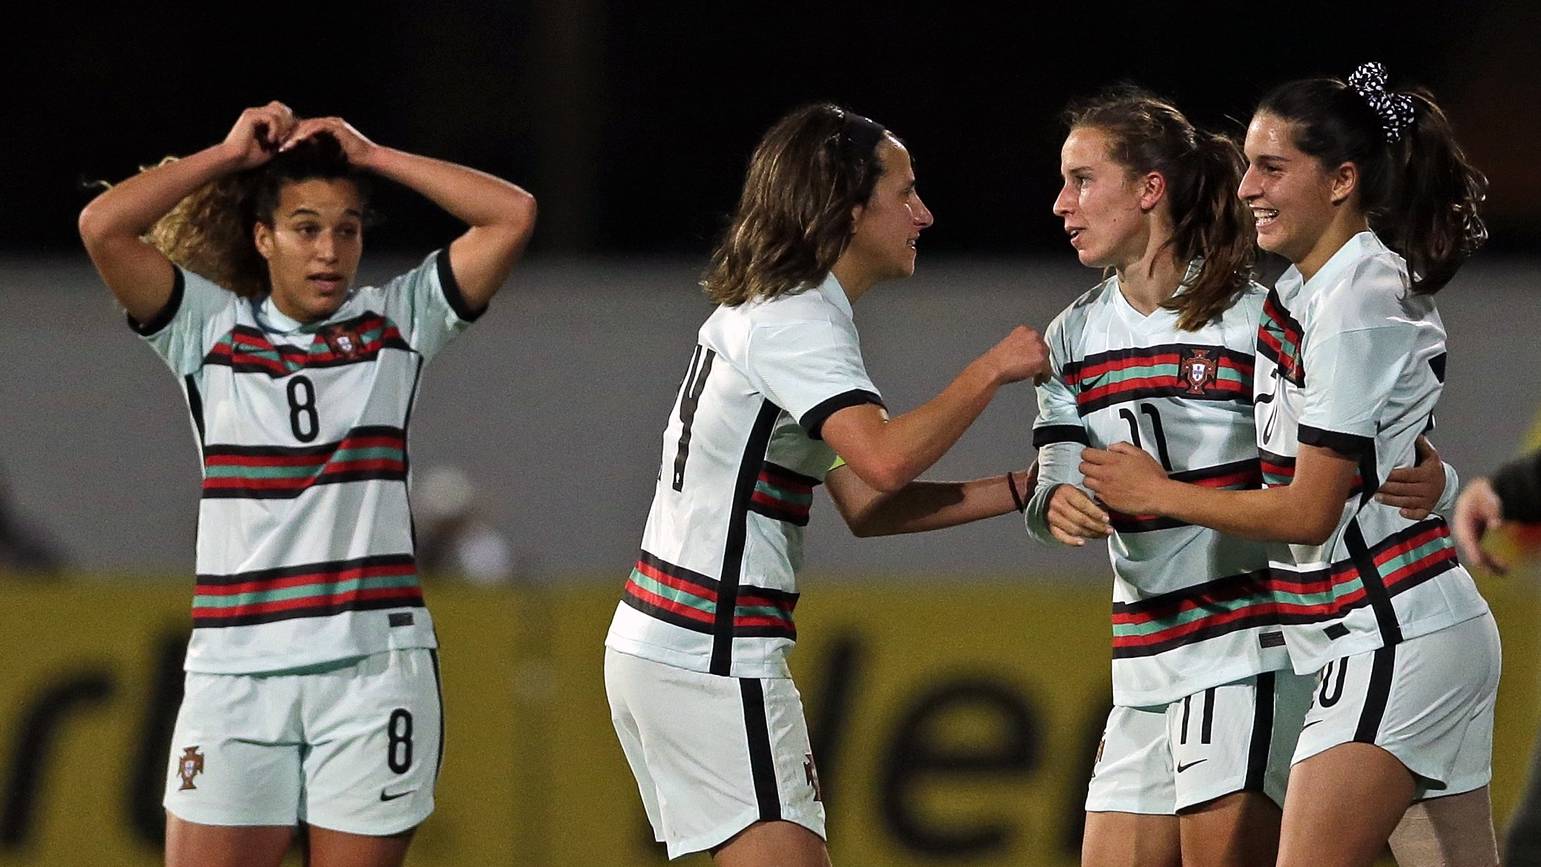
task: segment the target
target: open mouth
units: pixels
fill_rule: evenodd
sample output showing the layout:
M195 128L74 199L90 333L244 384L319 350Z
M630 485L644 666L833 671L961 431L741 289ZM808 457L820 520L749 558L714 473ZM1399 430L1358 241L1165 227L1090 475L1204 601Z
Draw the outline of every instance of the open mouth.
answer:
M308 275L307 280L315 287L324 293L330 293L340 290L344 283L344 276L335 272L322 272Z
M1073 244L1084 231L1084 229L1079 227L1066 227L1065 231Z
M1251 208L1257 226L1262 227L1273 224L1277 219L1279 212L1277 209L1264 208L1255 206Z

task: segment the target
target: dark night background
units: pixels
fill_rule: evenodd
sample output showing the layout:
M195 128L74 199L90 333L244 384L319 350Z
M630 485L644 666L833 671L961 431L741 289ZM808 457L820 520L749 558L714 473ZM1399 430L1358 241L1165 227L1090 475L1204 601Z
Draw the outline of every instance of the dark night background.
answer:
M1465 146L1493 181L1490 212L1497 249L1528 253L1541 235L1541 173L1534 169L1541 77L1535 64L1541 13L1533 4L1381 5L1218 3L905 6L901 4L572 2L512 2L432 6L401 2L330 5L70 8L10 37L11 133L4 137L0 248L11 254L72 252L82 179L117 179L166 154L189 152L220 140L243 107L281 98L302 114L339 114L377 142L468 164L516 180L538 195L543 210L534 250L571 256L704 256L734 202L746 157L764 127L797 103L828 98L872 116L906 138L917 158L922 190L939 221L921 244L926 251L997 256L1061 250L1063 242L1049 208L1057 186L1058 115L1068 100L1119 80L1135 80L1173 98L1199 123L1240 131L1255 99L1279 80L1313 74L1344 75L1363 59L1386 61L1395 84L1430 86L1452 115ZM400 190L382 190L376 203L388 218L371 239L374 248L423 247L456 231L449 220Z

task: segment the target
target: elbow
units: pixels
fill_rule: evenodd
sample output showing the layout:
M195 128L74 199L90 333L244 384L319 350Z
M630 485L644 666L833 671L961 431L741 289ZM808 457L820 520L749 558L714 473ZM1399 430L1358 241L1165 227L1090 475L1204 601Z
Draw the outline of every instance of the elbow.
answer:
M1294 544L1317 546L1324 544L1332 537L1338 526L1337 515L1331 515L1322 517L1310 516L1301 523L1291 528L1292 532L1284 541Z
M508 209L508 223L513 226L520 237L527 237L533 230L538 214L538 206L536 198L526 190L516 187Z
M888 495L897 493L912 481L914 477L902 464L884 464L874 468L872 477L867 480L869 485L882 494Z
M107 234L106 222L94 200L81 211L77 221L77 228L83 242L88 249L100 243Z

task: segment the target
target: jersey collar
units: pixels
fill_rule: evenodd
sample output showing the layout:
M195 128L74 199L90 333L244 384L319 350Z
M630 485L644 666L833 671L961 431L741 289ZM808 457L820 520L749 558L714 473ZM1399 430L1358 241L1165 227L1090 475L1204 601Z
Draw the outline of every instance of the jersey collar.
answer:
M1309 295L1333 285L1362 259L1384 252L1389 250L1373 231L1365 230L1354 235L1335 252L1310 280L1303 280L1299 269L1293 265L1278 279L1277 288L1282 298L1288 292L1297 292L1304 295Z
M817 289L828 301L842 311L847 318L853 318L853 310L849 299L844 289L832 271L830 271L819 285Z

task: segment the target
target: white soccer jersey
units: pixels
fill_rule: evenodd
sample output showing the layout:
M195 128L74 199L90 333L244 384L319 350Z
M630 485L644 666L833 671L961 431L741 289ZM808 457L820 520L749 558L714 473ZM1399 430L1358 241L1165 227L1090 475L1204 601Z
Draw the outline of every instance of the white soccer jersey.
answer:
M795 574L802 561L802 528L807 524L813 488L821 483L836 456L820 437L821 424L839 408L882 401L864 368L849 300L832 274L819 285L773 299L717 308L703 326L664 433L662 464L639 555L605 642L617 651L692 670L739 677L788 677L786 656L797 637L792 613L798 597Z
M178 267L172 296L162 313L148 323L131 323L182 379L203 459L192 636L185 663L190 672L249 673L289 669L394 649L437 646L419 584L408 502L406 428L423 363L473 319L454 280L445 250L381 287L358 287L332 318L301 327L262 301L242 298Z
M1252 423L1253 348L1264 290L1253 283L1222 316L1194 332L1179 329L1177 312L1161 309L1143 316L1124 299L1116 275L1089 291L1060 314L1046 330L1054 375L1038 389L1039 412L1034 427L1034 443L1039 449L1040 480L1025 515L1029 531L1041 541L1053 542L1045 521L1050 493L1058 484L1083 484L1078 468L1082 448L1130 441L1155 456L1175 479L1216 488L1255 488L1261 484ZM1289 666L1269 592L1265 546L1166 518L1109 512L1114 533L1108 544L1113 567L1112 676L1115 705L1130 707L1162 705L1214 686Z
M1378 504L1372 496L1393 469L1415 463L1415 438L1432 426L1433 410L1443 387L1446 354L1443 326L1432 297L1411 292L1405 261L1367 230L1352 237L1308 282L1291 266L1268 297L1257 336L1256 431L1266 485L1290 483L1300 443L1328 448L1359 460L1359 475L1334 533L1322 546L1271 545L1272 581L1295 670L1309 674L1332 660L1442 629L1488 611L1469 574L1460 566L1444 520L1436 514L1418 522L1401 517L1397 508Z

